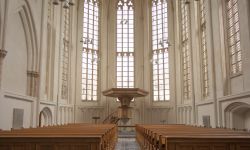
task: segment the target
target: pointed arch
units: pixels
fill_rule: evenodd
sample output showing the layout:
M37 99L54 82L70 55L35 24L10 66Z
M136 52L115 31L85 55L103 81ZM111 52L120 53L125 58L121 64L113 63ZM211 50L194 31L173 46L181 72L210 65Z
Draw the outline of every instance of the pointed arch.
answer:
M135 83L135 29L135 19L134 0L118 0L116 6L117 10L116 11L116 86L119 88L133 88Z
M246 125L245 121L250 119L250 104L245 103L241 102L235 102L230 104L225 108L224 112L225 114L225 126L229 128L239 128L237 129L249 128L250 130L250 127Z
M50 108L46 107L45 106L39 114L39 127L52 125L52 120L53 116L52 115L52 110L51 112Z
M93 0L89 1L84 1L83 7L83 11L82 38L82 79L81 96L82 100L87 101L97 101L98 97L98 90L99 70L100 66L99 62L100 58L100 53L99 49L100 43L100 0Z
M27 74L28 78L27 89L27 95L31 96L36 97L38 93L38 82L39 72L38 74L39 68L39 54L37 37L36 30L34 22L33 15L31 11L30 5L27 0L24 0L24 3L18 13L22 22L23 28L25 33L25 37L27 48Z
M28 59L27 61L28 65L28 70L31 71L37 71L39 70L38 65L39 67L39 62L38 58L39 54L38 50L37 39L36 31L34 23L33 16L30 9L29 3L25 0L26 3L23 5L19 11L20 18L21 18L25 34L26 38L27 49Z

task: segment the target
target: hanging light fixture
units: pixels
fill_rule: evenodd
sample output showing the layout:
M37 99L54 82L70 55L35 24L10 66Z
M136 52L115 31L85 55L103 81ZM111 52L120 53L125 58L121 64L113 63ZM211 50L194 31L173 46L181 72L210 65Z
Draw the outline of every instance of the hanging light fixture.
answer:
M63 8L68 9L70 7L69 2L68 0L64 1L64 3Z
M185 0L185 4L190 4L190 0Z
M69 0L69 5L72 6L74 5L73 0Z
M53 4L55 5L59 5L59 4L58 0L53 0Z
M59 5L59 1L62 3L64 3L63 6L63 8L68 9L69 7L74 5L74 4L73 0L57 0L53 0L53 4L55 5Z

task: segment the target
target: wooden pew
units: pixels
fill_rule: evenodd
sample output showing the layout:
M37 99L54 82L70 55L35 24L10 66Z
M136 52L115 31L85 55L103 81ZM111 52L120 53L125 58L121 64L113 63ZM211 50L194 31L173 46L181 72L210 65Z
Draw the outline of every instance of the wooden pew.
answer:
M112 124L104 124L100 125L94 124L96 125L90 124L71 124L67 125L55 126L42 127L38 128L20 129L15 129L11 131L0 131L0 150L113 150L117 141L117 126Z
M136 128L137 133L136 137L141 149L148 150L207 150L250 150L250 133L243 131L236 131L227 129L217 128L216 129L212 128L205 128L197 127L182 125L137 125Z

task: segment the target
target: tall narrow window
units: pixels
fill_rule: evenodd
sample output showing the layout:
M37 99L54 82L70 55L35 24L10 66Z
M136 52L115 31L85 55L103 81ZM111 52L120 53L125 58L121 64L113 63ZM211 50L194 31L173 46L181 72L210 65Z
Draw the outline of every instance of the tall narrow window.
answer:
M199 0L198 4L199 12L198 10L199 16L199 26L200 32L199 30L200 38L200 43L201 57L202 65L201 63L202 71L202 89L203 97L207 97L209 93L209 89L208 80L209 82L208 75L208 59L207 52L206 29L205 6L204 2L207 0Z
M169 79L169 56L168 49L169 45L168 38L168 17L167 0L152 0L152 59L153 67L152 65L153 73L153 100L156 101L163 101L170 100Z
M181 20L181 44L182 56L183 82L183 95L184 99L189 99L191 95L191 61L190 42L190 24L189 19L190 21L190 16L189 4L182 0L180 0L180 4Z
M70 19L69 14L70 16L70 10L68 9L64 9L64 26L62 35L63 39L62 54L62 87L61 91L62 95L61 94L62 99L68 99L69 83L69 52L70 36L69 31L70 33Z
M117 68L117 87L122 88L133 88L134 86L134 9L133 0L119 0L117 6L117 40L116 45L117 50L116 54L117 64L116 70Z
M230 57L230 61L231 67L230 65L231 70L231 74L234 75L240 73L242 70L242 53L240 41L240 32L239 21L238 4L238 0L226 0L226 6L227 24L227 29L226 27L227 35L228 46Z
M96 101L97 99L97 92L98 72L99 52L98 53L99 47L99 0L84 0L83 17L83 25L82 50L82 100L92 101Z

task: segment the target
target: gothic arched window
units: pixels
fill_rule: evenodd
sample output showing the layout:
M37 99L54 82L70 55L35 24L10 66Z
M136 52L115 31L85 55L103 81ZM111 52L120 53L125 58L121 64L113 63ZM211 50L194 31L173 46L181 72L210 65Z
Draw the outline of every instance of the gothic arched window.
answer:
M170 96L169 69L169 54L168 50L169 46L168 23L168 8L167 0L152 0L152 49L153 81L153 100L156 101L163 101L170 100Z
M206 33L206 20L205 15L206 17L205 10L205 4L206 0L199 0L198 3L198 13L199 19L198 17L199 31L199 43L201 54L201 60L202 64L201 65L202 73L201 78L202 76L202 89L203 97L207 97L209 94L209 89L208 66L207 46Z
M84 0L83 17L83 27L82 48L82 100L95 101L97 100L97 93L98 73L99 51L99 0Z
M116 50L116 62L117 68L116 66L117 72L116 70L117 76L116 74L117 80L117 87L122 88L133 88L134 86L134 7L133 0L119 0L117 4L117 27Z
M227 25L226 29L227 33L227 40L228 44L227 44L229 52L230 63L230 67L231 75L235 75L242 72L242 52L240 40L240 32L239 17L238 0L226 0L226 17Z
M180 0L180 22L181 40L182 64L182 76L183 97L184 99L188 99L191 97L192 85L192 79L191 60L191 52L190 47L191 43L190 38L190 7L188 3L187 5L187 2L183 0Z

